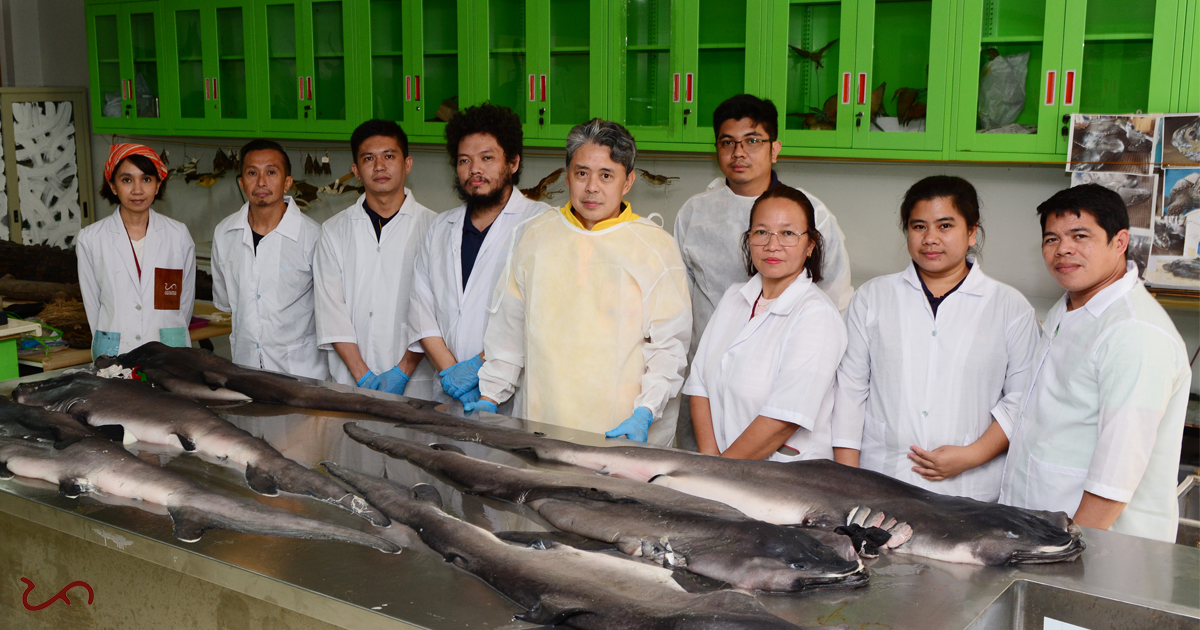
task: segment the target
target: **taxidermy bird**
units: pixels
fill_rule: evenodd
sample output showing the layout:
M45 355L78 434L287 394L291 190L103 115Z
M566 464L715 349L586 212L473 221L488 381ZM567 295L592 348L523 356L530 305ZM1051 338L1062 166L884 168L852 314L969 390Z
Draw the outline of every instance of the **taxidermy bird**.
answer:
M306 158L304 168L304 174L309 175L316 174L315 164L311 154L306 154Z
M883 129L876 123L876 119L881 116L886 116L887 114L884 108L884 101L883 97L886 90L886 81L871 92L871 106L870 113L871 125L883 132Z
M832 46L840 40L834 39L818 50L813 52L788 44L789 48L799 56L810 60L815 64L815 68L823 68L822 56Z
M561 176L565 169L559 168L546 176L538 182L538 184L531 188L521 189L521 193L530 200L537 201L544 199L549 199L562 192L561 190L555 191L548 191L549 186L557 181Z
M319 189L315 186L304 181L294 181L292 187L288 192L293 198L299 208L303 210L308 208L310 204L318 198Z
M639 168L638 171L640 172L647 183L656 186L668 186L675 180L681 179L678 177L673 177L654 174Z
M897 102L897 112L898 122L905 127L910 121L922 118L926 115L926 104L917 102L916 100L920 94L926 92L927 88L918 89L903 87L896 90L893 96L892 100Z

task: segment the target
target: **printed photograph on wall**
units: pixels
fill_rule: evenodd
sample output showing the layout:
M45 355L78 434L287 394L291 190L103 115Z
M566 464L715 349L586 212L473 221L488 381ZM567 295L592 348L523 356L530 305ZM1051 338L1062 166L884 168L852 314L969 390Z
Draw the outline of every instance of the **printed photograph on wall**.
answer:
M1200 115L1192 114L1165 114L1162 120L1161 145L1161 156L1158 160L1167 168L1200 166Z
M1073 114L1071 122L1069 153L1066 170L1079 172L1100 171L1150 175L1155 150L1159 115L1103 115Z
M1172 288L1190 290L1200 290L1200 258L1177 256L1150 256L1150 267L1147 272L1146 282L1156 287Z
M1156 215L1158 192L1158 175L1138 175L1123 173L1099 172L1073 172L1071 178L1071 187L1087 184L1098 184L1116 192L1120 195L1128 210L1131 228L1151 229L1153 219Z
M1150 257L1151 245L1153 238L1153 231L1149 229L1130 228L1130 240L1127 252L1127 258L1133 261L1137 265L1140 279L1146 280L1146 271Z

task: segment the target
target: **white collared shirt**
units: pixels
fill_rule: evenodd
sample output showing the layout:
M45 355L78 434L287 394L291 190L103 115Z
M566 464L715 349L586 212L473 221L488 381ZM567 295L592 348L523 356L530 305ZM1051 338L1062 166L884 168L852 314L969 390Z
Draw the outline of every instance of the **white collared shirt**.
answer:
M710 183L707 190L688 199L678 213L673 232L687 270L693 317L692 357L702 333L719 302L731 285L744 283L747 279L740 237L749 227L750 211L756 198L736 195L725 183L725 178L718 178ZM815 224L823 239L822 281L816 285L828 295L841 312L847 308L852 293L850 266L843 235L834 216L819 198L796 186L791 186L805 193L813 205Z
M356 343L364 361L373 372L382 373L396 366L403 357L412 338L408 315L408 304L412 292L415 260L422 241L436 215L416 201L411 191L405 188L406 199L399 210L382 229L378 239L363 205L365 195L360 196L356 203L324 222L314 262L318 346L325 352L332 380L345 384L356 384L352 375L331 344L342 342ZM405 394L427 399L433 392L434 373L424 360L412 374Z
M1039 331L1034 309L1018 291L985 275L977 261L959 287L941 302L935 318L914 265L909 263L903 272L875 278L859 287L845 316L849 343L838 371L838 391L833 417L833 447L860 449L860 466L936 492L994 502L998 499L1004 456L944 481L928 481L911 470L914 464L907 458L911 445L931 450L947 445L966 446L976 441L996 419L1007 436L1011 436L1021 401L1031 379L1033 353Z
M1062 511L1074 516L1085 492L1127 505L1110 530L1170 542L1176 539L1178 505L1175 493L1183 427L1191 376L1183 341L1168 315L1141 284L1134 263L1127 263L1126 276L1097 293L1082 307L1068 311L1065 295L1048 313L1035 356L1035 376L1012 439L999 501L1028 509Z
M732 285L720 301L700 341L683 394L708 398L718 448L723 452L761 415L800 426L785 444L798 451L796 455L772 454L769 459L776 462L832 458L830 422L834 401L834 386L837 367L846 346L846 330L835 304L813 284L806 270L761 314L751 319L750 314L762 290L762 278L757 273L749 282Z
M413 334L411 350L421 353L420 338L441 337L457 361L463 361L482 352L484 335L489 317L488 310L495 287L511 251L526 221L552 208L548 204L529 200L514 188L507 204L488 229L465 287L462 281L462 250L463 222L470 219L465 205L444 212L436 218L426 234L416 261L413 296L409 304L409 320ZM435 399L448 402L449 398L438 386L435 392Z
M328 378L327 363L317 347L312 264L320 232L320 224L301 213L291 197L285 197L286 211L275 229L263 236L255 252L252 229L248 221L249 203L222 221L214 231L211 255L214 303L218 309L233 313L230 341L233 361L240 365L318 379Z
M76 249L82 296L91 330L120 334L119 353L125 353L151 341L161 341L160 332L174 328L180 345L191 345L190 336L187 332L193 312L195 289L195 246L186 225L150 209L140 257L135 261L133 247L118 210L111 215L81 230L78 237ZM182 271L178 309L161 310L155 308L155 280L157 268Z

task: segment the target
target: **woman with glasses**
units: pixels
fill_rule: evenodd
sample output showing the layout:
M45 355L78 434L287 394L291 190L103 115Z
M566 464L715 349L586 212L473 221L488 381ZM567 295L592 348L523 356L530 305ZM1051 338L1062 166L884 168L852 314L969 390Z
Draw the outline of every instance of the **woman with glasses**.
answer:
M729 458L786 461L832 457L830 425L836 369L846 346L846 330L836 306L815 284L821 280L822 244L820 233L814 227L814 207L805 194L784 184L770 188L756 200L750 211L749 229L742 236L742 247L749 281L731 286L720 301L703 334L683 392L689 395L694 428L700 452Z
M905 232L912 261L902 272L869 280L856 292L847 311L848 347L838 371L832 438L836 461L873 470L940 493L993 501L998 499L1005 451L1019 413L1019 404L1030 383L1033 352L1039 333L1033 308L1019 292L986 276L971 254L981 234L979 204L973 185L958 177L936 176L917 181L907 192L900 208L901 229Z

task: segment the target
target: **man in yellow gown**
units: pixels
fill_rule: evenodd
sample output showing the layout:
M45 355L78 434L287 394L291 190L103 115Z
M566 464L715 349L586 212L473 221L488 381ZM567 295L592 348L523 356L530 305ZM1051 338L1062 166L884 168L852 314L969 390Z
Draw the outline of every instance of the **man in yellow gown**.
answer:
M672 444L691 331L691 309L684 266L676 242L657 223L636 215L623 199L635 181L636 144L627 130L617 123L595 119L574 128L566 140L567 174L570 202L557 212L548 212L529 221L509 260L509 267L497 286L484 343L485 362L479 373L481 400L465 407L490 411L515 394L514 414L530 420L620 436L660 445Z

